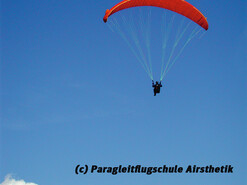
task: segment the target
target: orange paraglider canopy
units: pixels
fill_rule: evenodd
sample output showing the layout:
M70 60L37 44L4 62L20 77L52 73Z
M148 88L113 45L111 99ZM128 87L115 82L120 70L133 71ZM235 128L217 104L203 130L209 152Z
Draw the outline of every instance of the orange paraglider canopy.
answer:
M206 19L202 13L192 5L189 3L183 0L125 0L117 4L109 10L107 8L104 18L103 17L104 22L107 22L109 16L119 11L133 7L144 6L151 6L158 7L170 10L182 15L188 18L196 23L206 30L208 30L208 23Z

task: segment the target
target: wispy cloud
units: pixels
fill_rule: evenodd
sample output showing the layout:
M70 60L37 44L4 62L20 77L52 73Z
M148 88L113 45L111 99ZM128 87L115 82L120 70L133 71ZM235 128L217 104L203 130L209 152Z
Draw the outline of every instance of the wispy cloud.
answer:
M13 179L11 175L7 175L5 178L5 179L0 185L39 185L35 183L26 182L23 180L17 180Z

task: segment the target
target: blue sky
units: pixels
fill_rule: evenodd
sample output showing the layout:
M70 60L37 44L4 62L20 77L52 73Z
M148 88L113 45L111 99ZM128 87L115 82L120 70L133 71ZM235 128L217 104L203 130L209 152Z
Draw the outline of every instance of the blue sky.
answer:
M81 185L135 185L188 184L192 185L215 184L233 185L246 183L246 121L247 86L246 45L246 4L243 0L189 1L205 14L209 23L209 29L202 39L191 43L167 76L161 94L154 98L152 93L151 82L121 38L113 34L102 20L104 12L118 2L117 0L97 0L85 1L73 0L13 1L2 0L1 5L1 94L0 183L7 174L12 174L15 179L21 179L41 185L66 185L70 184ZM74 175L74 169L77 164L95 164L106 166L141 164L145 166L176 165L186 166L192 164L204 166L231 164L234 168L234 174L156 174L149 176L142 174L130 174L114 176L107 174Z

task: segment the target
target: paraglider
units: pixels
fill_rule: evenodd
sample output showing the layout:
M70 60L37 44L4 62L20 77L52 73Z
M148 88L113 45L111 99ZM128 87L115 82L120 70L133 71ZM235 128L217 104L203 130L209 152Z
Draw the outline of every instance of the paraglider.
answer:
M160 89L162 86L161 82L160 80L160 84L157 80L155 84L154 85L154 81L152 81L152 85L154 94L155 97L156 95L156 94L160 93Z
M202 27L206 30L208 30L208 23L206 19L203 14L192 5L189 3L183 0L147 0L143 1L137 0L124 0L113 7L109 10L110 9L107 9L104 17L103 20L106 24L108 17L115 13L124 9L127 9L132 7L145 6L151 6L158 7L170 10L180 14L190 19Z
M131 49L137 60L141 65L152 81L152 85L155 97L159 93L162 86L161 82L174 64L190 41L203 30L207 31L209 26L206 18L199 10L189 3L183 0L124 0L117 4L110 9L106 10L103 20L109 27L112 31L119 34ZM159 27L157 23L160 19L161 23L161 38L157 40L161 41L161 69L160 80L154 84L151 51L153 49L150 42L156 40L150 37L152 36L156 37L160 36L152 30ZM161 8L164 12L162 17L159 17L153 20L156 26L155 28L151 27L151 12L150 7ZM124 15L122 12L117 20L114 16L111 20L109 19L114 13L121 12L126 9L133 9L134 15L128 12ZM174 22L174 15L179 15L181 20L181 15L188 18L188 22L186 26L186 21L182 20L179 24ZM143 8L148 7L148 11L145 11L147 15L142 15L142 12L147 9ZM174 14L170 17L166 15L170 12ZM135 11L138 6L141 11ZM193 26L194 23L194 28L189 29L189 26ZM153 44L156 48L158 44Z

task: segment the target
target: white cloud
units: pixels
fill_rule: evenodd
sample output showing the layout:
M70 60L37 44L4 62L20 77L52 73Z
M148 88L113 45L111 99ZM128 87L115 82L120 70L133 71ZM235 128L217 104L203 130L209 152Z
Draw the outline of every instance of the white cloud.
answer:
M7 175L5 178L4 183L3 181L0 185L38 185L38 184L26 182L23 180L16 180L11 177L11 175Z

